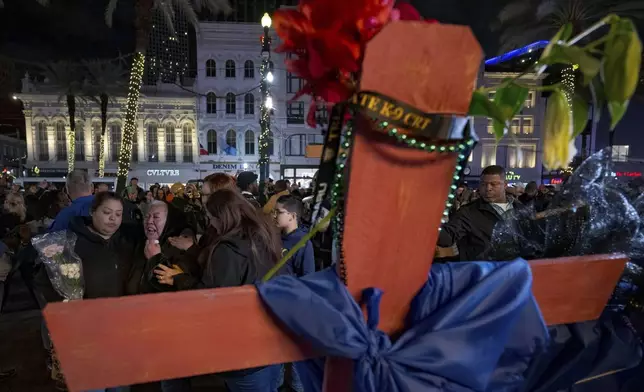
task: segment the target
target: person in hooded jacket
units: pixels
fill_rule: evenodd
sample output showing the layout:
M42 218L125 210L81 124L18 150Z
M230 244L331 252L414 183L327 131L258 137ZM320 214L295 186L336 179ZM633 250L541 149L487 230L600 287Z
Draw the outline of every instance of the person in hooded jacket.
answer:
M253 283L262 277L280 258L280 246L276 231L262 213L252 205L237 190L221 189L208 196L206 207L214 233L210 241L200 254L198 261L202 268L201 276L197 277L183 271L176 266L160 266L155 272L160 283L174 286L181 290L205 288L235 287ZM229 391L277 392L282 365L272 365L264 367L230 372L222 374ZM151 258L161 253L161 246L149 240L146 244L146 257Z
M189 272L194 275L199 276L201 270L195 260L185 256L187 251L173 245L169 240L178 237L187 239L191 242L195 243L195 231L189 224L184 213L171 204L159 200L151 201L144 223L144 229L147 240L158 243L161 248L161 252L153 257L147 259L145 270L146 277L142 285L142 292L147 293L154 292L175 291L175 287L159 283L154 273L158 265L172 266L177 265L181 270Z

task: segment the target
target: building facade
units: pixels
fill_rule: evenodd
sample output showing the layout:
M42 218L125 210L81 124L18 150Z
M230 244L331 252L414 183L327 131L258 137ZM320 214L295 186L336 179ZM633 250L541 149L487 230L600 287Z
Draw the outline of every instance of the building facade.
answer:
M197 99L174 84L160 83L154 86L144 86L139 102L138 125L134 142L130 178L137 177L146 187L154 183L168 184L203 178L198 166L199 152L196 130L196 111ZM69 123L68 110L64 99L60 101L59 94L45 86L34 83L26 76L22 85L22 93L15 96L23 102L26 127L27 157L26 161L27 177L35 177L32 182L44 177L53 181L64 179L67 171L67 160ZM87 170L94 178L98 177L98 166L101 129L100 108L94 102L77 102L76 112L75 155L75 168ZM114 97L108 108L105 149L105 178L95 180L110 183L115 181L118 154L120 147L126 108L125 97Z
M0 135L0 175L7 174L15 177L19 177L23 176L22 167L25 162L26 150L26 142L17 138L4 135Z
M197 38L197 57L198 69L195 88L200 94L198 106L199 141L206 154L201 156L201 167L234 174L242 170L257 170L259 155L258 140L260 132L259 120L261 100L260 95L261 38L263 31L258 19L256 23L201 22ZM274 108L271 116L270 175L273 179L286 178L306 186L317 169L319 157L307 156L307 146L323 144L322 129L307 126L305 120L308 113L310 98L304 96L295 102L289 102L304 83L286 70L286 56L274 52L280 41L271 31L272 49L270 64L274 78L269 89Z
M492 120L480 118L475 119L475 128L479 141L469 158L465 176L466 180L476 183L483 169L491 165L500 165L506 169L508 183L526 183L530 181L541 182L542 174L542 134L541 129L545 108L546 101L536 90L530 90L523 110L513 118L508 134L498 143L495 138ZM492 87L499 85L506 78L515 77L519 74L499 72L484 72L479 82L479 86ZM522 84L536 87L541 83L541 79L532 74L526 74L519 79ZM492 99L495 92L491 91L490 96Z

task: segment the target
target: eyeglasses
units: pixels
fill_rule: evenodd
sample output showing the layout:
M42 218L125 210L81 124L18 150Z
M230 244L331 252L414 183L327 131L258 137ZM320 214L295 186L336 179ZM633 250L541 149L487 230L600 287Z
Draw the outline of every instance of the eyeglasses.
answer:
M272 210L272 214L275 218L276 217L282 214L286 214L290 213L287 211L277 210L279 209L274 209Z

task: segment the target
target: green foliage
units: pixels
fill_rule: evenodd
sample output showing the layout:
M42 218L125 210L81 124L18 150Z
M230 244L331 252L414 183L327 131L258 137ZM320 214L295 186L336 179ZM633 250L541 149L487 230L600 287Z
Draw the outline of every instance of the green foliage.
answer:
M564 124L556 124L552 121L549 138L552 142L543 149L558 149L557 158L550 159L552 164L563 162L565 156L571 149L558 144L566 144L582 132L587 123L589 110L589 96L597 114L605 103L611 115L611 130L613 130L625 114L629 102L637 87L642 56L642 44L632 21L613 14L607 16L587 30L571 38L573 30L570 24L563 25L545 48L541 57L528 71L511 79L506 79L498 86L492 87L497 90L494 99L488 99L488 93L493 88L481 88L474 92L470 109L470 115L488 117L493 120L495 135L498 141L506 134L508 125L514 116L522 110L528 93L528 88L519 81L520 77L530 73L541 75L549 65L558 64L571 66L583 76L583 88L587 91L580 91L568 102L563 102L564 90L562 85L530 87L539 91L553 91L552 96L557 98L557 104L548 104L545 118L556 119L572 119ZM577 46L577 42L584 41L604 25L609 25L610 29L607 34L583 46ZM563 114L564 112L572 112L572 117ZM595 116L594 121L599 121L599 116Z

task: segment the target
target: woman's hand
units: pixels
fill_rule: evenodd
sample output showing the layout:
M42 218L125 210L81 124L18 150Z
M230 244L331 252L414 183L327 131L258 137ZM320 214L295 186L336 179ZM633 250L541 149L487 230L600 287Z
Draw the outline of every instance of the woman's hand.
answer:
M181 250L187 250L194 245L194 242L192 238L187 236L179 236L177 237L171 237L167 240L169 241L171 245Z
M164 265L159 264L154 272L160 284L173 285L174 281L174 276L178 275L183 273L183 271L178 265L174 265L170 268Z
M161 249L160 245L157 240L147 240L145 245L144 252L146 259L149 259L161 253Z

